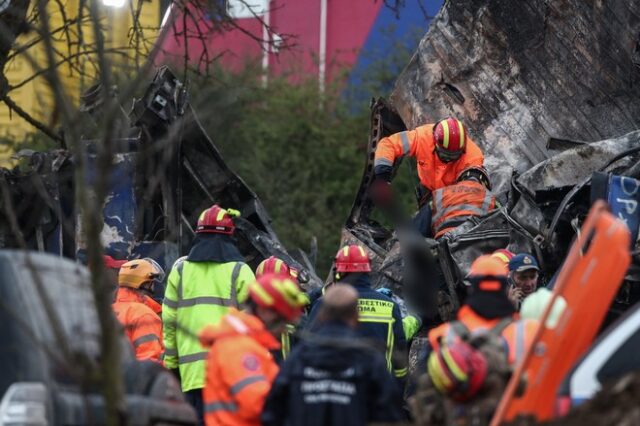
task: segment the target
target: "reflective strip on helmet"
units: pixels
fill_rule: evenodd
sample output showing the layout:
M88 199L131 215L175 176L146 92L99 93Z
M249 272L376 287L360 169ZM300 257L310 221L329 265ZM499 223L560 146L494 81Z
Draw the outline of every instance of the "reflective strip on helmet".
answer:
M218 222L222 220L227 213L228 212L224 209L220 208L220 209L217 215L216 219Z
M441 352L449 370L453 373L454 376L458 381L463 382L467 380L468 378L467 374L462 371L453 358L448 348L444 347L445 348L441 348Z
M367 257L367 255L365 251L362 246L357 246L359 250L362 257Z
M428 371L432 381L434 385L440 392L444 392L451 387L452 383L442 365L436 352L433 352L428 361Z
M178 302L170 299L165 296L164 300L163 301L163 305L173 309L177 309L178 307Z
M465 138L465 132L464 127L460 121L456 119L459 131L459 149L463 150L462 149L464 148Z
M393 162L391 160L384 158L378 158L374 160L374 167L381 166L387 166L391 167L393 166Z
M160 342L160 338L157 335L153 334L146 334L134 340L133 341L132 343L134 347L135 348L139 347L141 344L150 342L155 341L156 341Z
M403 155L407 155L409 153L410 149L410 144L407 133L408 132L404 131L399 133L401 141L402 141L403 149Z
M253 376L249 376L237 382L230 387L230 393L234 396L240 392L246 387L252 384L260 382L266 382L267 380L264 375L257 375Z
M219 411L237 412L238 408L237 404L233 402L228 402L217 401L209 403L204 405L204 413L211 413Z
M200 352L192 354L181 356L179 356L179 360L178 362L179 364L183 364L206 360L208 353L207 351L202 351L204 352Z
M274 300L272 296L264 289L258 284L254 284L251 289L254 295L260 299L264 304L268 306L272 306L274 304Z
M442 145L444 148L448 148L449 142L449 138L450 130L449 132L448 120L444 120L440 122L443 129L443 138Z
M234 305L234 301L228 298L203 296L201 297L196 297L187 299L183 299L177 302L179 308L185 307L189 307L199 305L212 305L229 307Z

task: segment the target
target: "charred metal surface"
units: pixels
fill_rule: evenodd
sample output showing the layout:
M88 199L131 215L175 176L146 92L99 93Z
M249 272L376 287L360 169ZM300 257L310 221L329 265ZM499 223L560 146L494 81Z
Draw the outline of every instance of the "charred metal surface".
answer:
M458 116L468 125L470 134L483 148L495 188L502 192L508 188L512 170L523 172L558 152L547 149L549 139L592 142L623 135L638 128L640 113L640 69L637 64L640 41L640 0L597 1L593 0L535 0L515 3L511 0L449 0L434 20L411 61L398 79L391 98L392 104L409 128L450 115ZM568 170L568 176L580 171Z

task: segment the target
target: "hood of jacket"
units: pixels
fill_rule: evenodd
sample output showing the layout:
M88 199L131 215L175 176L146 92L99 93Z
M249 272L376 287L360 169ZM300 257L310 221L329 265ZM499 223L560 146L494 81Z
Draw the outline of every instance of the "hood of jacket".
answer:
M160 315L162 310L162 306L157 302L149 296L145 294L141 291L131 288L125 287L118 287L115 298L114 303L139 303L143 304L147 306L157 314Z
M216 326L208 326L203 329L199 336L201 344L205 347L210 347L216 342L227 338L245 335L255 340L262 346L270 350L280 349L280 344L265 327L262 321L257 317L238 310L234 308L230 308L228 312L220 321Z
M244 261L244 258L236 246L233 239L230 235L220 234L198 234L195 239L191 249L186 259L191 262L210 262L223 263Z
M305 364L329 371L341 371L346 368L354 365L354 358L361 357L367 350L375 351L375 349L359 336L355 330L345 323L339 322L327 322L320 323L314 331L312 337L304 341L300 345L299 354Z

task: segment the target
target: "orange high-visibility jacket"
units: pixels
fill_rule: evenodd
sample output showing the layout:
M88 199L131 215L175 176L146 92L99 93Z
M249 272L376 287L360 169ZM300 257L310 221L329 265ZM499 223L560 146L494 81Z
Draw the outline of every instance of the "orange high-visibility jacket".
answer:
M508 361L512 366L523 357L525 352L531 344L535 335L539 322L535 320L529 320L517 319L517 315L514 315L514 320L502 330L501 335L504 339L508 348ZM489 330L496 326L503 318L487 319L480 316L467 306L462 306L458 313L457 320L463 323L468 329L472 333L479 330ZM429 331L428 338L432 350L438 350L441 338L445 343L452 344L458 337L449 323L445 323Z
M126 335L133 346L137 359L142 360L149 360L160 361L164 348L162 342L162 323L160 318L149 305L153 306L152 302L159 305L148 297L131 288L119 287L116 295L116 299L112 307L120 323L124 326Z
M458 160L448 163L442 162L435 153L435 140L433 134L434 124L426 124L413 130L396 133L379 141L375 154L374 166L392 166L398 158L408 155L416 158L419 180L428 190L432 191L455 183L458 175L464 170L473 166L482 166L484 161L483 155L479 147L467 136L466 150Z
M505 339L509 347L509 352L508 356L509 362L512 365L521 360L529 346L531 345L536 332L539 325L539 321L528 319L520 319L510 324L503 330L502 335Z
M432 205L432 229L436 239L454 229L472 216L482 216L495 209L496 201L495 197L482 184L472 181L464 181L441 188L433 192Z
M205 346L211 346L207 359L206 372L206 383L203 391L205 422L207 426L220 425L259 425L263 405L272 383L279 369L269 350L279 349L279 343L265 328L262 322L256 317L230 307L228 314L223 317L218 325L205 327L200 335L200 341Z
M489 330L498 324L503 318L488 319L481 316L476 313L467 305L463 305L459 310L457 314L457 320L463 323L471 333L479 329ZM447 322L440 325L430 330L428 334L428 339L432 350L437 350L439 347L439 342L440 338L445 342L451 344L458 338L455 332L451 326L451 323Z

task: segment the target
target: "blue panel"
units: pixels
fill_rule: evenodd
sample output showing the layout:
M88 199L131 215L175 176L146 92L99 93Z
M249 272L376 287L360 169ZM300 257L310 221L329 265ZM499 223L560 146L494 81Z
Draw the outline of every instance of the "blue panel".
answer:
M130 251L133 246L136 232L135 227L135 220L137 208L134 190L135 163L136 153L116 154L110 177L108 190L103 211L104 226L102 235L105 245L104 249L106 254L118 259L125 259L130 257ZM95 155L89 155L87 162L87 182L91 187L95 183L96 161ZM82 257L82 253L78 253L78 257ZM80 242L80 247L85 245Z
M611 175L609 178L607 200L610 206L612 213L625 223L631 232L631 248L635 245L638 234L640 222L640 210L637 208L640 201L640 181L629 177Z
M348 84L350 88L353 106L360 107L368 105L368 101L371 97L386 96L390 93L396 78L407 64L411 55L417 48L420 40L426 33L432 17L436 15L443 4L443 0L406 0L397 16L395 12L386 6L382 6L356 61L349 78ZM381 83L378 93L371 93L368 84L373 80L380 80L382 75L386 76ZM398 55L402 51L409 53L409 55Z

